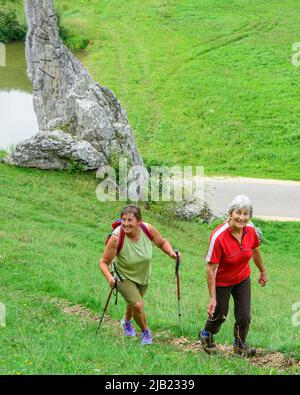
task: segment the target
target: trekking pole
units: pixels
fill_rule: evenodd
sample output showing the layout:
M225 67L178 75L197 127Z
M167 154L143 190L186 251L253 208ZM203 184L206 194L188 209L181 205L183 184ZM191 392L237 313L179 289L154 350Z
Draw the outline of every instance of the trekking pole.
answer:
M178 310L179 322L182 334L183 335L182 316L181 312L180 293L180 280L179 267L180 263L179 258L179 251L175 250L176 255L176 259L175 274L177 281L177 292L178 306Z
M115 283L114 287L111 288L110 292L105 305L102 316L98 325L97 332L96 330L96 335L98 335L99 330L104 317L106 311L110 300L113 292L116 288L116 303L117 301L117 291L118 293L117 284L117 279L115 276Z

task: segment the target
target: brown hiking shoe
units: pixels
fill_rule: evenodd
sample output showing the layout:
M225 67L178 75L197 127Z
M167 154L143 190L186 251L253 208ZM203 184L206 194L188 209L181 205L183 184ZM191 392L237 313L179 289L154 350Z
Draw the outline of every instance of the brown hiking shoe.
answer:
M251 357L255 356L256 352L256 349L247 345L248 344L237 343L235 342L233 346L234 350L234 354L235 353L239 355L243 355L247 357Z
M203 348L205 352L209 354L213 354L217 352L217 348L212 334L203 330L198 333L198 337L201 342Z

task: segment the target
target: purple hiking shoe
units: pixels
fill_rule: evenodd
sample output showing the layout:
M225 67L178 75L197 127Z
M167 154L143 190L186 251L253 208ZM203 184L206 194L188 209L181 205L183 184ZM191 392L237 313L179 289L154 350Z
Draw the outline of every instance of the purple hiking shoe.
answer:
M141 344L144 345L152 344L152 338L151 333L149 329L142 331L141 340Z
M126 322L124 317L121 321L121 324L124 330L124 335L128 337L132 337L135 336L136 333L135 330L132 325L131 320Z

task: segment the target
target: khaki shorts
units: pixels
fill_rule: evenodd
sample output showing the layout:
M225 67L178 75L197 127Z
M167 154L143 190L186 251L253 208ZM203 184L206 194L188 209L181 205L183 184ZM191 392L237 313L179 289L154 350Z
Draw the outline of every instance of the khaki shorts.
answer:
M124 281L118 281L118 289L121 294L123 297L127 305L131 305L143 300L143 296L145 295L148 285L141 285L127 279L122 280Z

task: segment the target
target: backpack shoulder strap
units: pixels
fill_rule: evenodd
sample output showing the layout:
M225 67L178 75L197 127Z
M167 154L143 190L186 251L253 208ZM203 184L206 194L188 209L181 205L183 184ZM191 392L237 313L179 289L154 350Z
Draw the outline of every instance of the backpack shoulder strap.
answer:
M122 227L123 226L120 226L119 239L117 249L117 256L123 247L125 238L125 233Z
M139 225L142 230L149 239L151 241L153 240L153 236L149 229L145 224L146 223L140 222L140 224Z
M118 255L123 247L125 238L125 233L122 226L120 226L119 239L117 249L117 255ZM139 225L142 230L151 242L153 240L153 236L148 227L142 222Z
M122 248L124 244L125 235L124 231L122 227L121 226L119 232L118 236L119 236L117 248L117 255L118 255ZM114 231L111 233L109 235L106 240L105 244L106 246L110 238L115 232L114 232L120 225L114 227Z

